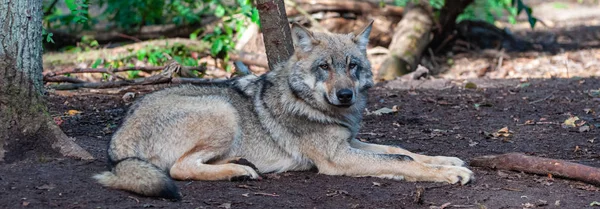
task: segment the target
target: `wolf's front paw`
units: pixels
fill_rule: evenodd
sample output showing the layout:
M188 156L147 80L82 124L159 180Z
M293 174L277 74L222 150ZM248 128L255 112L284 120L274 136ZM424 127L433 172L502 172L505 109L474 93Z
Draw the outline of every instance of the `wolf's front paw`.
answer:
M462 160L456 157L437 156L434 156L429 160L430 161L425 163L437 165L458 166L464 166L466 163Z
M230 179L230 181L242 181L251 180L262 179L262 178L257 172L255 169L249 166L243 165L237 165L236 172L237 175L232 176Z
M459 183L463 185L468 183L474 180L474 176L472 171L464 167L454 166L441 166L440 168L439 166L440 173L442 180L451 184Z

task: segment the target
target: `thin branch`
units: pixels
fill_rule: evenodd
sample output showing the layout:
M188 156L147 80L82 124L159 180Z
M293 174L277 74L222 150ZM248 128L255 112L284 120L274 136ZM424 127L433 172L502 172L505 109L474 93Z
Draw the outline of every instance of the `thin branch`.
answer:
M112 69L106 68L71 68L53 72L47 72L43 73L43 77L51 77L59 75L69 74L76 73L107 73L109 74L117 72L132 71L136 70L145 71L160 71L165 68L162 66L152 66L148 67L129 67ZM193 71L191 70L196 70L200 72L203 72L207 69L203 66L199 66L195 67L182 67L182 70Z
M155 75L150 77L126 81L118 80L120 81L100 82L95 82L75 83L54 85L50 85L49 88L60 90L73 90L81 88L91 88L96 89L111 88L115 88L124 86L143 85L166 84L164 83L179 84L194 84L198 85L203 84L208 84L223 83L227 81L226 79L212 79L190 78L175 77L175 78L166 77L161 75Z
M87 82L76 78L63 76L55 76L53 77L43 77L43 81L46 82L58 82L75 83L83 83Z

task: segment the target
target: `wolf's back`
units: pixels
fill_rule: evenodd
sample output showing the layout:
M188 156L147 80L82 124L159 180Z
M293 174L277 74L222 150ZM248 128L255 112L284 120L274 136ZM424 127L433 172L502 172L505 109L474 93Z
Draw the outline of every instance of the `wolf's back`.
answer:
M179 200L181 197L177 187L169 176L162 170L150 163L139 158L131 157L122 160L116 163L112 170L98 174L93 177L95 179L101 184L106 187L134 192L146 196L163 197L163 198Z

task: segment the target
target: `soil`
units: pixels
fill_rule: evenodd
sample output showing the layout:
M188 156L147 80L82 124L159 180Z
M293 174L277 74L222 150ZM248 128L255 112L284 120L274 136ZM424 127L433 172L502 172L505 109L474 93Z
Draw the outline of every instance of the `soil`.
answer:
M467 161L478 156L514 152L520 152L535 156L560 159L600 168L600 96L591 94L589 90L600 90L600 60L597 30L600 26L597 16L585 18L578 17L578 21L546 18L547 23L554 23L556 27L532 31L528 29L514 30L516 34L549 47L549 51L487 55L480 52L463 53L439 58L439 63L455 60L451 66L440 65L445 72L437 77L452 79L400 80L380 84L371 90L363 126L358 137L367 142L402 146L414 152L430 155L455 156ZM261 181L229 182L200 182L194 181L176 182L183 195L182 201L174 202L161 199L143 197L127 192L103 188L92 179L92 175L107 170L106 148L112 134L118 127L131 104L122 100L126 91L143 94L165 87L161 85L102 91L87 90L50 93L49 101L51 113L63 130L97 159L92 161L54 158L42 155L24 160L0 165L0 208L594 208L590 204L600 200L600 186L556 177L474 167L476 181L464 186L439 183L417 183L366 177L362 178L320 175L313 171L271 174ZM572 116L580 117L576 127L564 128L560 125ZM395 106L398 112L375 116L373 111ZM488 136L505 127L511 132L508 137L492 137ZM466 82L473 82L479 88L465 89ZM23 156L37 156L24 150ZM541 79L518 79L524 77ZM486 80L493 77L500 80Z
M81 161L70 159L51 159L43 157L0 165L0 208L201 208L425 208L445 206L449 208L586 208L599 197L599 188L586 183L553 177L472 167L477 179L474 183L463 186L438 183L415 183L366 177L358 178L320 175L313 171L273 174L260 181L234 182L176 182L184 196L182 201L178 202L143 197L126 192L103 188L91 179L91 175L107 170L105 149L111 135L120 123L130 104L123 101L122 93L110 94L81 93L73 94L67 92L50 94L51 114L62 119L61 128L98 159L91 161ZM562 79L532 80L517 86L510 80L490 88L466 89L458 85L443 88L393 89L393 85L381 84L371 91L363 127L359 135L360 140L376 143L398 145L422 154L456 156L468 161L476 156L514 152L521 152L536 156L555 158L600 167L599 135L600 119L600 98L591 96L586 91L600 88L600 80L593 78L579 79ZM580 132L578 128L562 128L560 124L571 116L577 116L593 127L588 132ZM492 133L506 126L513 134L505 138L488 137L485 133ZM380 115L367 114L380 108L397 106L398 112ZM139 92L149 92L153 87L135 89Z

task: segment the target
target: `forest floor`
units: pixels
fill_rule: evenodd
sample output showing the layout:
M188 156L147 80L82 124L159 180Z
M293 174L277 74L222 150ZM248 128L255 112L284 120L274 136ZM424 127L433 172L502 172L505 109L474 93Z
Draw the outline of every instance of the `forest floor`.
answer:
M502 54L503 64L496 68L500 57L481 57L483 53L476 52L453 55L454 65L448 67L435 79L381 83L370 91L369 103L359 139L374 143L399 145L415 152L430 155L456 156L466 161L484 155L520 152L536 156L560 159L600 168L600 97L596 92L600 91L600 41L600 21L589 17L569 19L546 20L556 26L533 31L516 30L515 34L551 47L546 51ZM40 156L8 164L0 164L0 208L594 208L593 203L600 200L600 188L586 183L549 176L471 167L477 180L464 186L436 183L417 183L366 177L360 178L321 175L314 172L292 172L269 175L261 181L231 182L176 182L183 195L183 200L178 202L142 197L131 193L103 188L91 179L92 175L107 170L106 148L112 134L120 124L131 103L122 100L124 92L148 93L166 86L162 85L110 90L57 91L50 94L49 103L51 112L67 135L75 138L77 143L94 155L96 160L53 159ZM380 115L367 114L380 108L397 106L398 112ZM577 127L563 128L561 124L573 116L578 116ZM489 133L496 132L505 127L511 132L509 137L490 137ZM464 88L467 82L476 83L477 89ZM32 153L21 153L28 157ZM552 40L544 43L549 36Z

